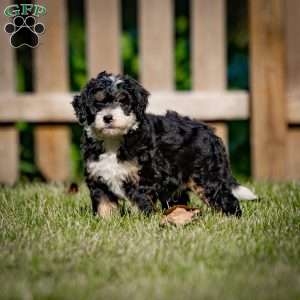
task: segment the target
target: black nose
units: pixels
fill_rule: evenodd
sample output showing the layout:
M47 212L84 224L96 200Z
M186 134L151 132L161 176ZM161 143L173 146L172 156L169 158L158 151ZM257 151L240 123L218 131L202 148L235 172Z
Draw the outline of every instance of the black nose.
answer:
M113 118L113 117L110 113L109 115L105 115L103 118L104 122L108 124L108 123L112 123L111 122Z

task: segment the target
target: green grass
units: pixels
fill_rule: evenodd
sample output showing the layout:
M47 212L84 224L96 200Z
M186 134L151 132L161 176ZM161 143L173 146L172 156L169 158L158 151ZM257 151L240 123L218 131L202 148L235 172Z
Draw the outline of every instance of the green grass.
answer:
M91 215L88 192L82 185L79 193L72 196L66 195L64 185L19 184L16 188L0 188L0 299L186 299L300 299L300 185L295 183L283 184L253 184L254 189L263 199L259 202L242 202L244 216L240 219L225 217L203 207L203 216L193 224L180 228L159 228L160 214L147 218L137 214L133 215L117 216L107 221L99 220ZM194 199L194 204L201 204Z

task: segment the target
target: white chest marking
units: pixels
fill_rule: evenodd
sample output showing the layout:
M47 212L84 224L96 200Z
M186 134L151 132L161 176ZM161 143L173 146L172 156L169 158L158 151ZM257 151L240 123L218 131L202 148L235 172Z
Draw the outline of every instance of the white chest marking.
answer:
M134 181L138 181L138 174L139 168L136 162L131 161L119 162L115 152L108 152L100 155L98 161L93 161L87 162L87 168L89 175L95 179L100 177L103 182L107 184L107 185L113 193L120 197L126 197L123 189L123 184L126 179L130 179Z

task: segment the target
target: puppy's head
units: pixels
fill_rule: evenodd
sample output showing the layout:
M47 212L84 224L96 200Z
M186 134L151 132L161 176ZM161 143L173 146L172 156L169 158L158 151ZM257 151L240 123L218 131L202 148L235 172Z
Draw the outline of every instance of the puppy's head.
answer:
M101 72L97 77L90 80L80 94L75 96L72 104L77 118L80 124L84 126L89 126L96 133L102 136L116 136L125 135L129 130L133 130L137 128L139 124L143 119L148 101L149 92L144 89L137 81L128 76L116 75L109 74L106 72Z

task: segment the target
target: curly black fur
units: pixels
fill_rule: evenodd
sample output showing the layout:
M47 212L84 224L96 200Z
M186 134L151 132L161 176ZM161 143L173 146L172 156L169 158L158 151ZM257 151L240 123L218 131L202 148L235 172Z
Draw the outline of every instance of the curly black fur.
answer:
M96 79L91 79L79 95L75 96L72 103L80 124L85 128L83 136L82 147L85 164L86 181L90 190L94 212L96 212L103 195L117 203L119 197L112 186L103 176L92 176L87 165L92 162L98 162L106 152L105 143L114 137L108 137L104 135L91 134L89 128L93 128L97 114L104 109L118 105L122 108L125 117L133 113L136 118L136 126L131 128L121 137L119 145L116 150L116 156L118 163L134 161L138 164L138 182L129 177L122 181L122 190L126 198L133 202L145 213L151 213L154 208L154 204L158 198L164 208L177 204L186 204L189 199L188 193L191 189L202 194L204 201L214 208L227 214L241 216L241 211L238 199L232 194L232 189L238 186L237 181L233 178L224 146L220 138L215 135L213 129L203 123L194 121L187 117L183 117L174 112L168 111L164 117L145 113L149 94L138 82L128 76L114 76L105 72L101 72ZM100 102L96 96L98 92L102 92Z

